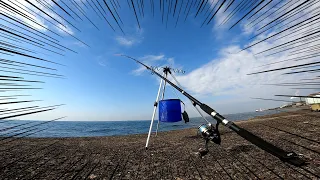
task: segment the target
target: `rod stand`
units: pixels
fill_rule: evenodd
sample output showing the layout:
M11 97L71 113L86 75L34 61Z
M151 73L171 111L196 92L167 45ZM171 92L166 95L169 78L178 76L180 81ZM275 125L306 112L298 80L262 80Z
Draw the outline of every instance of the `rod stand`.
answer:
M167 79L168 73L171 73L170 68L166 66L166 67L163 68L163 73ZM164 98L164 96L166 88L166 82L165 80L163 84L165 85L163 87L161 100L165 99ZM156 132L155 136L157 136L158 130L159 130L160 120L158 119L157 125Z
M154 107L152 116L150 125L148 134L145 147L147 151L148 147L148 146L150 138L152 132L153 122L154 124L154 119L155 117L158 104L161 90L162 85L164 82L163 78L162 80L161 78L160 82L157 95L156 99L154 103Z

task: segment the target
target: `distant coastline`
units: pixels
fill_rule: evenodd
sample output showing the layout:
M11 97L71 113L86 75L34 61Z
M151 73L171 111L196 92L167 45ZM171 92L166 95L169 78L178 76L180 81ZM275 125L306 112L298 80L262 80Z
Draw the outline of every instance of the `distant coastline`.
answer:
M43 131L31 135L27 137L39 137L43 138L48 137L94 137L113 136L117 136L139 134L147 134L150 124L150 120L137 120L135 121L57 121L41 125L41 128L49 128ZM280 113L283 111L296 111L302 108L286 108L281 110L271 110L259 112L249 112L233 114L228 114L224 115L228 120L237 122L250 120L262 116L276 114ZM192 128L196 128L200 125L206 123L203 119L199 117L194 117L196 118L191 118L189 123L185 124L184 122L170 123L161 123L159 127L159 132L167 131L187 129ZM2 126L10 127L25 123L27 121L21 120L15 121L8 121L7 123L3 123ZM41 121L29 121L32 123L30 125L34 124L41 123ZM210 117L207 118L210 122L214 123L216 122ZM20 126L15 129L11 129L12 133L13 132L24 126ZM153 129L156 129L156 123L154 123Z

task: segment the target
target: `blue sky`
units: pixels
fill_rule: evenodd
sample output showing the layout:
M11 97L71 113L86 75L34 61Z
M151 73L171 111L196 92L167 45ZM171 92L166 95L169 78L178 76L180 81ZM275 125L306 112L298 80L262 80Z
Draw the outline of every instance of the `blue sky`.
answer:
M241 24L232 30L228 30L231 24L223 26L218 26L223 18L223 14L218 14L211 24L200 27L203 19L202 15L194 18L196 11L191 11L188 19L184 22L185 13L182 13L177 27L175 27L177 12L174 19L170 17L167 24L162 22L157 3L155 17L151 14L150 8L145 9L143 18L139 16L141 28L138 28L133 11L128 9L128 4L124 0L118 12L124 23L123 28L125 35L121 33L112 17L108 15L108 19L116 30L114 33L104 20L99 18L92 9L87 9L83 6L89 18L99 27L100 31L82 16L84 21L75 21L65 15L63 16L81 30L81 32L69 27L71 33L88 44L90 48L85 46L63 32L59 31L54 27L43 20L41 22L51 29L61 34L65 38L59 38L61 44L71 48L79 53L66 52L64 57L50 53L52 56L38 55L43 58L64 64L67 67L45 64L60 69L59 73L65 75L67 79L42 78L31 76L24 76L30 79L42 79L47 82L41 86L43 90L26 91L36 99L45 100L39 105L48 105L65 103L66 105L53 112L43 113L26 117L29 119L48 119L53 118L59 114L68 116L68 120L125 120L150 119L158 87L159 79L145 71L141 71L140 66L129 60L122 57L115 56L115 54L125 54L140 59L150 65L170 65L185 70L186 74L177 75L183 86L203 102L212 106L223 113L232 113L250 111L260 108L274 107L283 103L257 101L249 98L250 96L263 97L271 97L277 92L295 94L294 90L286 90L279 88L271 91L257 85L262 81L272 82L281 81L277 76L259 75L255 77L246 77L246 72L251 72L255 60L262 64L270 60L264 57L253 57L254 50L249 50L242 53L236 54L243 46L250 43L247 39L255 33L249 31ZM28 58L15 57L23 61L27 60L34 63L44 64ZM175 98L172 90L168 89L167 98ZM188 106L191 116L199 116L194 113L190 104ZM44 33L54 36L51 32L41 29ZM64 14L58 8L54 6L58 13ZM271 43L262 45L269 46ZM288 79L293 80L293 76ZM148 3L144 6L149 7Z

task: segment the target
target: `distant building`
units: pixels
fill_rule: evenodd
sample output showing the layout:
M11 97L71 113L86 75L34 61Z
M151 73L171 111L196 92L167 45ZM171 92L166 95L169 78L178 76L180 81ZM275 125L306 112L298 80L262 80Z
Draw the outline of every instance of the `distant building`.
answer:
M320 92L316 93L314 93L307 96L319 97L319 98L305 98L306 104L310 105L315 104L320 104L320 97Z
M316 93L315 93L308 95L314 97L319 97L319 98L310 98L312 97L308 98L305 98L306 104L307 104L311 106L311 110L316 111L320 111L320 97L320 92Z

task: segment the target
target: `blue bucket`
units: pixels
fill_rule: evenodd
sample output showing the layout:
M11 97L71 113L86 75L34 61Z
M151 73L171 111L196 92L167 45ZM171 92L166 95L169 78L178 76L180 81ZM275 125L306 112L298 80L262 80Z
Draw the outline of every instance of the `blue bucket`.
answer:
M182 121L181 108L181 103L180 99L166 99L168 100L163 100L159 101L159 121L164 122L175 122Z

